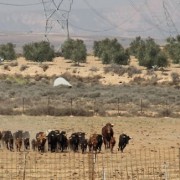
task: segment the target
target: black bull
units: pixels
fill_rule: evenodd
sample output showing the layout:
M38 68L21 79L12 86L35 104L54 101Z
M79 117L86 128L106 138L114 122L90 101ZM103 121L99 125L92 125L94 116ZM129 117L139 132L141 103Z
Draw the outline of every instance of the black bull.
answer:
M133 139L131 137L125 134L121 134L119 137L118 151L119 150L121 150L122 153L124 149L129 142L130 139Z

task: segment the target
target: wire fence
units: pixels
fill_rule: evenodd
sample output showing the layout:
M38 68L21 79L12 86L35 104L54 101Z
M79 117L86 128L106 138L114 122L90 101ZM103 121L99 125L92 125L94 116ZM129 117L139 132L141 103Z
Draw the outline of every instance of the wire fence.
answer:
M18 98L6 99L0 100L0 114L7 115L25 114L28 115L41 115L62 116L66 115L81 116L92 116L97 115L104 116L104 115L108 116L139 115L143 115L152 117L162 117L166 116L173 117L180 117L180 110L179 101L173 100L173 102L165 100L162 101L150 102L144 99L136 99L136 100L125 98L126 99L120 98L115 98L109 102L107 99L89 98L72 98L66 99L65 97L59 98L61 99L47 97L43 98L37 97L39 98Z
M106 150L105 152L99 153L91 153L87 152L84 154L71 152L57 153L51 153L47 152L42 154L37 152L14 152L4 151L0 152L0 179L3 180L72 180L132 180L180 180L180 149L176 148L172 148L170 149L145 149L129 151L127 150L123 153L116 151L112 153Z

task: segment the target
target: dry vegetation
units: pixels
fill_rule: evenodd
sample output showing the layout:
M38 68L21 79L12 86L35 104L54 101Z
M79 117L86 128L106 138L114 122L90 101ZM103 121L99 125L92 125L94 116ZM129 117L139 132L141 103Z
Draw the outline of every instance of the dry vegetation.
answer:
M173 117L179 117L180 108L179 83L179 68L173 65L164 70L154 71L148 71L142 67L138 67L136 59L132 60L130 66L123 66L118 68L117 66L102 65L98 60L89 55L87 63L74 67L71 61L60 58L54 59L54 62L40 64L29 62L20 57L16 62L5 62L0 65L0 124L1 130L12 130L13 132L20 129L29 131L33 139L36 132L54 128L55 129L65 130L69 137L72 132L79 131L85 131L88 138L92 132L101 133L101 129L104 124L108 122L114 123L115 136L117 141L120 134L125 133L133 137L125 150L124 154L119 156L116 143L113 156L113 162L119 164L113 164L111 175L109 175L109 179L113 178L118 179L138 178L147 179L163 178L166 176L161 171L162 163L160 161L159 167L148 167L151 165L155 166L157 163L157 158L152 157L151 161L146 162L145 155L139 152L158 152L158 158L162 159L167 155L160 153L159 149L164 149L175 152L179 148L180 128L180 123L179 119ZM28 178L40 179L37 172L41 172L44 179L56 179L60 178L73 179L83 179L79 173L72 170L72 167L82 158L79 162L86 167L87 155L82 155L78 152L78 158L75 158L74 153L53 155L49 153L42 155L33 153L28 156L28 165L33 169L26 169L32 174ZM4 164L1 164L0 177L9 177L16 179L21 175L17 173L19 162L23 163L22 154L17 155L13 153L17 156L10 155L10 161L15 158L14 163L10 164L10 169L6 169ZM63 87L53 87L53 80L60 76L65 77L73 86L71 89ZM64 176L58 171L63 170L61 163L55 164L58 158L62 158L66 167L63 172ZM106 165L110 165L112 162L111 154L103 149L103 154L107 154L110 158ZM65 161L74 159L77 161L73 165ZM132 161L136 152L137 152L140 159ZM44 168L43 170L36 164L32 164L37 161ZM82 177L88 177L86 169ZM6 158L2 152L0 159ZM177 153L173 153L172 157L178 157ZM101 166L97 168L102 169L102 159L100 159ZM103 176L100 170L99 179ZM126 171L120 172L124 167ZM54 176L54 173L58 173L58 176ZM48 163L53 162L54 166ZM174 162L175 166L179 162ZM69 115L75 115L70 118ZM178 180L178 171L176 175ZM125 163L120 165L119 162ZM68 165L72 165L69 169Z
M14 61L1 63L0 68L0 114L9 115L16 114L37 115L46 115L61 116L65 115L86 116L98 115L109 116L115 116L119 115L123 116L141 116L162 117L166 116L175 117L180 117L180 110L179 106L180 102L179 89L179 70L178 66L172 65L166 69L154 70L148 70L139 66L136 59L131 56L131 62L129 66L103 65L99 60L92 56L88 56L87 62L76 66L69 60L65 60L61 57L55 58L53 62L36 63L28 61L21 57ZM53 81L60 76L65 77L74 87L70 89L62 87L53 87Z

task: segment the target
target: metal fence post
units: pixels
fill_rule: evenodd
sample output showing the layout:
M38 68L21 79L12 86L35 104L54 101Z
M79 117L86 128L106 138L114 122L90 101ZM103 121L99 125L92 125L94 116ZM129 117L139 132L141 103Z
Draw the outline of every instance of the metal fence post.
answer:
M96 114L96 97L94 100L94 104L93 109L94 117Z
M47 115L50 115L50 107L49 109L50 105L50 97L48 97L47 108Z
M179 150L179 154L178 158L179 162L179 179L180 177L180 147Z
M27 153L25 153L24 156L24 162L23 175L23 180L25 180L26 176L26 159Z
M118 97L118 116L120 116L119 109L120 111L119 104L120 101Z
M95 180L95 169L96 157L96 153L92 152L90 152L89 155L89 180Z
M142 114L142 99L140 99L141 112Z
M70 102L71 106L70 109L71 117L72 115L72 109L73 99L71 97Z
M22 112L24 115L24 108L25 100L24 96L22 100L23 106L23 112Z

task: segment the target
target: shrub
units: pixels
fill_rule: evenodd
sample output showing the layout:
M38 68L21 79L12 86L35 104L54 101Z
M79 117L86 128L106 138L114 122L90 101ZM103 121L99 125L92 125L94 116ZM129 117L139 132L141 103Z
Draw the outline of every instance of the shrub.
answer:
M73 60L75 64L79 65L79 63L84 62L86 62L87 52L86 46L85 45L83 41L78 39L77 40L69 39L67 40L63 43L61 50L62 48L62 54L65 59L69 59Z
M155 43L154 39L150 38L143 40L139 37L137 37L130 45L130 46L129 50L131 54L136 56L137 59L138 57L139 64L140 66L144 66L150 69L154 66L163 67L167 67L169 64L168 59L165 53L161 50L159 45Z
M3 115L13 115L13 108L9 107L5 106L7 107L1 107L0 105L0 114Z
M16 59L15 46L15 45L11 43L6 43L8 44L4 44L0 45L0 57L6 60L11 60Z
M26 65L21 65L20 67L20 71L23 71L27 69L29 67Z
M118 39L113 39L111 40L107 38L101 41L95 41L93 47L94 55L100 58L101 59L103 64L108 64L113 63L117 64L126 65L129 63L129 54L117 40Z
M175 86L176 85L180 82L180 78L178 73L174 72L171 73L172 82Z
M165 47L166 48L164 48L168 55L172 60L173 63L175 64L179 64L180 62L180 50L179 52L180 46L180 35L178 35L174 38L175 37L171 37L167 38L167 43Z
M24 45L23 48L23 53L24 57L28 60L31 60L37 62L52 61L54 57L54 47L49 44L51 43L44 41L40 41L42 42L37 42Z
M161 109L163 110L159 111L158 115L162 117L169 117L173 115L171 114L173 114L171 110L166 108L167 109Z
M40 66L43 70L44 72L49 68L48 64L41 64Z
M133 66L129 66L127 69L128 76L131 77L135 74L141 74L141 70L140 70Z
M12 62L11 61L10 66L13 67L18 66L18 62L16 61Z
M5 64L4 66L4 70L10 71L10 69L9 65Z

